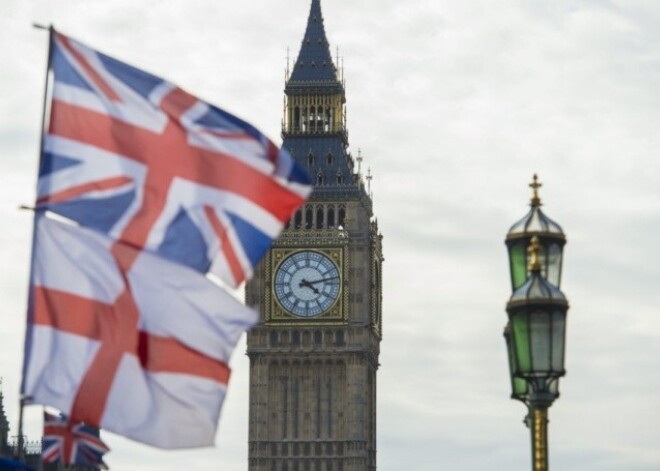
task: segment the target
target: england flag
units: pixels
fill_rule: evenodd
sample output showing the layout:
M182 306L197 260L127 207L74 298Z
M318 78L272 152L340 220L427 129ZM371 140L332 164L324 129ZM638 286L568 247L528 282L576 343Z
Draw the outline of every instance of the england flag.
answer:
M229 358L242 333L257 322L258 313L242 304L200 273L151 253L117 243L102 233L38 215L36 219L33 274L30 296L23 385L23 393L30 402L55 407L76 423L80 422L109 430L141 442L164 448L178 448L211 445L214 439L218 418L230 375Z

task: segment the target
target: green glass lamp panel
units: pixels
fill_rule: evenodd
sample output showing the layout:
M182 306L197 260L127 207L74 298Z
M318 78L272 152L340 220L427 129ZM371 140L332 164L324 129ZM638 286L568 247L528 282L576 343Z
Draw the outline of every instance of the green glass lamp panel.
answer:
M552 339L552 370L556 372L563 372L564 368L565 337L566 319L565 313L558 311L553 312Z
M545 278L547 278L547 249L543 244L543 240L541 240L541 244L539 254L539 260L541 267L541 275ZM529 270L528 273L529 275Z
M551 343L552 339L551 318L550 313L543 311L534 311L529 317L529 327L531 348L532 364L532 368L534 372L547 372L551 370Z
M549 282L558 287L560 286L561 267L562 255L562 249L557 243L549 245L551 246L547 249L548 254L547 259L547 278Z
M514 376L516 368L516 362L514 346L513 345L510 332L507 326L507 331L505 331L505 337L507 349L507 354L509 362L509 371L511 379L512 395L513 398L522 399L528 394L528 388L527 381L522 378Z
M509 253L510 259L510 266L512 282L514 290L521 286L527 280L527 273L526 246L523 241L510 247Z
M530 346L528 328L527 319L525 315L517 315L512 318L513 343L515 351L516 367L515 374L522 373L527 373L531 371L531 363Z

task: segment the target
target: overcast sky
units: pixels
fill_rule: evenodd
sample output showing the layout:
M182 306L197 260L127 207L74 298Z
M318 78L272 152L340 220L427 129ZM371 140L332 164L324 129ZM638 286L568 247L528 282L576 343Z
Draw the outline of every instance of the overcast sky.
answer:
M373 173L374 206L384 238L384 334L378 380L378 470L459 471L530 469L529 433L522 423L525 406L509 399L507 360L502 335L510 289L504 239L509 226L528 211L531 174L539 173L544 212L563 226L568 239L562 288L570 301L566 369L559 399L550 410L550 465L561 471L657 471L660 467L660 256L657 242L660 229L660 2L652 0L498 0L322 0L325 25L333 53L338 46L345 70L351 151L360 148ZM15 435L32 217L16 207L33 202L47 46L47 33L30 28L31 22L54 23L58 29L102 51L161 76L253 123L279 143L287 46L295 60L308 18L309 0L195 0L30 0L3 0L0 24L0 199L0 373L4 378L5 407ZM153 449L107 433L109 466L120 471L200 469L247 470L247 404L248 363L242 343L232 357L233 374L214 449L170 452ZM26 416L28 437L36 440L41 434L40 407L33 407Z

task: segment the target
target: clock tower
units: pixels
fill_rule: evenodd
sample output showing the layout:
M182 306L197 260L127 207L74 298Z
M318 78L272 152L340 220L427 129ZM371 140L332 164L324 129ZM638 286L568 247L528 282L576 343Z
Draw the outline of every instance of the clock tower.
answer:
M373 214L371 197L362 180L359 153L355 160L348 150L344 83L330 53L319 0L311 0L311 7L303 41L293 69L287 72L283 126L283 145L314 180L315 188L308 202L296 212L279 238L257 268L246 288L246 303L258 307L261 317L259 325L248 333L248 355L250 359L249 471L363 471L376 469L376 375L382 330L381 236Z

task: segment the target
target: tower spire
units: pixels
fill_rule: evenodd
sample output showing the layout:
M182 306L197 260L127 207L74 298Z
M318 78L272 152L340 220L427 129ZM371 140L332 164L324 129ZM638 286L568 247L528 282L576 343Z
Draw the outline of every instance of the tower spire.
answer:
M287 87L292 85L313 82L320 82L326 85L340 85L336 67L333 61L325 31L320 0L312 0L306 29L299 54L293 68Z
M305 32L300 49L285 86L285 101L282 133L283 145L316 181L316 187L332 187L339 191L358 191L357 179L353 176L353 165L352 158L348 152L348 135L346 129L345 91L326 36L320 0L311 0Z

